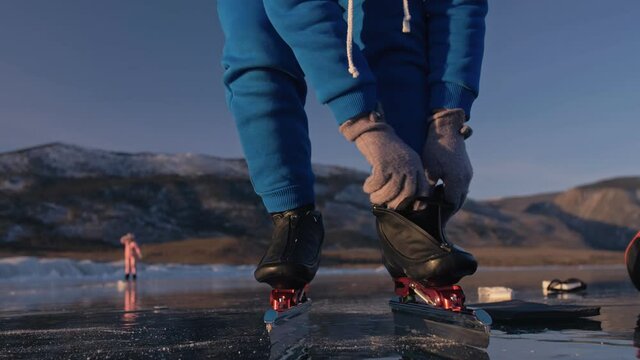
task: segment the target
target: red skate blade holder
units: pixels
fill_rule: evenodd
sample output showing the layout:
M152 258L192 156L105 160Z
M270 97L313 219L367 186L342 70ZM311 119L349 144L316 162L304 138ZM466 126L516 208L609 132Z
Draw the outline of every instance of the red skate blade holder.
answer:
M306 301L306 293L308 286L303 287L305 288L299 289L272 289L270 296L270 304L272 309L278 312L282 312L287 310Z
M270 308L265 312L263 320L269 333L272 333L275 327L282 327L286 328L289 323L295 319L302 319L302 315L306 313L309 309L311 304L311 299L307 298L306 293L308 285L301 289L272 289L270 296Z
M457 312L464 310L465 295L461 287L456 285L441 287L427 287L417 281L404 277L394 279L395 285L395 293L402 299L414 294L427 304L436 307Z

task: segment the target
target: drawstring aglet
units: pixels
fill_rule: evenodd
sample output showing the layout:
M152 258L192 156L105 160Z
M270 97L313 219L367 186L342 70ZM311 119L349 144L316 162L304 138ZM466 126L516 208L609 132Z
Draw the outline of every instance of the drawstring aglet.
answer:
M410 33L411 31L410 23L411 17L408 1L409 0L403 0L403 9L404 15L402 28L402 32L405 33Z
M410 23L411 17L412 16L405 16L403 20L402 31L404 33L410 33L411 31Z
M355 78L359 77L359 72L355 66L350 66L348 72L353 76L351 77Z

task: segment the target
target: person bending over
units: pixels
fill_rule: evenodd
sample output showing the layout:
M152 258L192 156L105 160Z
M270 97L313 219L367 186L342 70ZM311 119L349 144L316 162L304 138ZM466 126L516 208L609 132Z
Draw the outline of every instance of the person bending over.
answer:
M473 172L463 140L471 133L465 123L470 117L471 106L477 95L483 48L487 2L482 0L219 0L216 7L225 36L222 62L227 101L236 123L254 189L273 218L274 228L271 242L255 272L255 278L276 288L299 289L312 280L318 268L324 233L321 213L315 208L314 182L307 118L304 108L308 84L313 88L321 102L329 107L343 136L353 142L371 166L371 173L362 186L374 207L385 265L393 277L407 276L431 284L450 284L476 271L477 263L471 254L447 242L442 231L445 223L464 203ZM441 180L444 188L435 187Z

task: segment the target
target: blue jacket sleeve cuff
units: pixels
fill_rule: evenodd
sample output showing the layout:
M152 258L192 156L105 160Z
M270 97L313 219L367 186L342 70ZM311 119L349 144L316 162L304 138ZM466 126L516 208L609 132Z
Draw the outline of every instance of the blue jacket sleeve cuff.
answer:
M476 96L472 91L458 84L447 82L440 82L431 86L430 91L430 97L429 108L431 112L434 109L443 108L447 109L462 108L465 112L468 120L470 116L471 107Z

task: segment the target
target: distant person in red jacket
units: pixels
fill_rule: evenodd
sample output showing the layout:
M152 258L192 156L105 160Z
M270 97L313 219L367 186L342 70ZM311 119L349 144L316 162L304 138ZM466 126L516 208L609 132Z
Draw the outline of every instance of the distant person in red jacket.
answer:
M124 246L124 255L125 277L128 281L131 275L134 281L136 278L136 259L142 259L142 254L138 245L135 240L135 235L131 233L128 233L121 237L120 241Z

